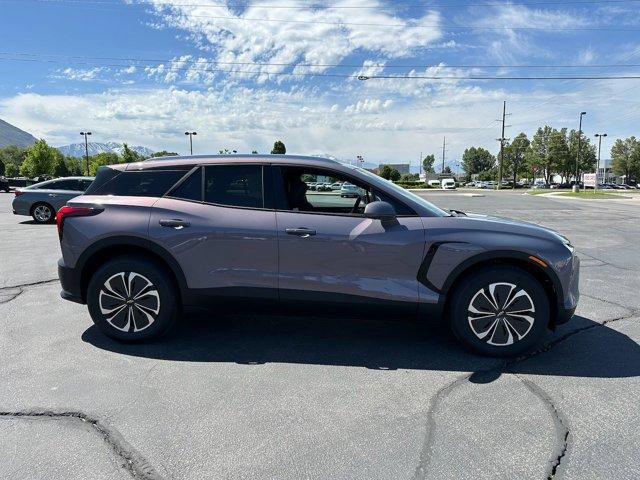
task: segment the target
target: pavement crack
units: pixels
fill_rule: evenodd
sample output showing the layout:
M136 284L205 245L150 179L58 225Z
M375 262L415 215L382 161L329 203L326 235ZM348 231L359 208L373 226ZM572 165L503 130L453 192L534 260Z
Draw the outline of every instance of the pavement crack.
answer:
M419 480L425 478L428 466L430 464L433 454L434 433L436 424L435 417L436 412L447 396L455 389L459 386L468 381L471 374L467 374L457 378L439 389L432 398L427 413L427 424L426 433L420 455L419 461L413 476L413 480Z
M150 464L147 460L143 457L123 438L121 434L114 429L106 426L99 420L81 411L67 410L61 410L29 409L31 410L13 411L0 411L0 418L25 419L39 419L62 420L82 423L90 426L95 433L103 439L117 457L121 460L123 468L131 474L132 478L144 480L162 480L163 478Z
M12 286L0 287L0 305L7 303L15 299L20 296L24 292L26 288L43 285L54 283L59 281L57 278L56 279L52 279L35 282L28 283L17 285Z
M499 361L497 365L461 376L439 389L431 400L427 415L427 428L418 464L412 478L416 480L425 478L433 455L434 435L436 424L436 414L446 397L456 388L466 382L475 383L489 383L499 378L501 374L506 373L517 374L510 369L520 363L547 352L574 336L595 328L602 327L615 322L632 318L639 314L635 310L622 316L596 323L570 331L559 337L547 343L540 348L522 356L509 360ZM550 410L555 426L557 434L557 447L553 454L553 460L550 467L548 479L554 478L556 472L567 452L569 432L567 421L550 397L542 388L525 379L518 377L530 391L540 398Z
M549 394L538 385L531 381L516 374L515 375L524 385L528 390L541 400L548 410L553 420L556 433L556 448L552 454L547 476L547 480L554 479L560 466L567 452L570 433L567 419L558 407Z

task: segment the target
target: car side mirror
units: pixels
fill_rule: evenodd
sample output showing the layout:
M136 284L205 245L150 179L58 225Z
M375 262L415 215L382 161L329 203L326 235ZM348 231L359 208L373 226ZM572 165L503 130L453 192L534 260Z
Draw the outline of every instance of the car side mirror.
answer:
M368 218L383 220L388 220L395 219L397 214L394 208L390 203L382 201L374 201L366 205L364 211L364 216Z

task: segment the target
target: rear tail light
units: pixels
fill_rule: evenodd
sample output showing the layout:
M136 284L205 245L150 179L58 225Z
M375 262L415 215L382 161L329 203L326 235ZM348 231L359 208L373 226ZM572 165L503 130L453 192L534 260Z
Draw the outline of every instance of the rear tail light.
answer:
M101 208L89 207L67 206L62 206L58 211L56 215L56 222L59 238L62 239L64 223L65 219L69 217L76 217L93 216L99 214L104 210Z

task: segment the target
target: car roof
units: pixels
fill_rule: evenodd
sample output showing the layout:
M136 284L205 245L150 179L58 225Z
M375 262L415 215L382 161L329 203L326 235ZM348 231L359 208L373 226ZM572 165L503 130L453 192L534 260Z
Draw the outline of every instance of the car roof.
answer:
M152 158L139 162L127 164L126 170L132 170L173 166L186 163L199 164L254 163L287 164L294 164L298 165L301 163L319 167L324 166L334 166L340 164L337 161L322 157L295 155L259 154L233 154L231 155L204 155L182 156L173 156Z

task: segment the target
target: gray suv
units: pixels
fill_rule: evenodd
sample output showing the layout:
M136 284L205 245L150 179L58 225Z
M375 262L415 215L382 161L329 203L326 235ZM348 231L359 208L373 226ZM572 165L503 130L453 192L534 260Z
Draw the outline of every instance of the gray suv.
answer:
M132 164L101 167L89 190L58 211L57 222L62 252L58 267L63 298L87 305L94 323L107 335L121 341L141 341L160 336L174 325L184 307L206 306L219 311L225 306L244 311L251 307L314 312L350 312L447 321L460 341L480 353L499 356L517 355L533 347L548 329L568 321L577 306L579 261L569 240L550 230L521 222L442 210L415 195L363 169L321 158L292 156L226 155L216 156L167 157ZM341 196L340 191L310 191L306 182L348 182L359 187L355 198Z

